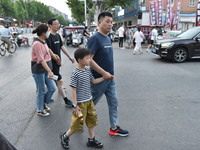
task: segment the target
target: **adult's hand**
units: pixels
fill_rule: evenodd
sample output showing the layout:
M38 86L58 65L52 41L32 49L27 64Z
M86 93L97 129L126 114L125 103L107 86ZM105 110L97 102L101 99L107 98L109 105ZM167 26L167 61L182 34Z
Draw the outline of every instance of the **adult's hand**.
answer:
M75 62L74 58L71 57L69 58L72 63L73 63Z
M104 80L112 80L113 76L113 74L112 76L109 72L105 72L103 75Z

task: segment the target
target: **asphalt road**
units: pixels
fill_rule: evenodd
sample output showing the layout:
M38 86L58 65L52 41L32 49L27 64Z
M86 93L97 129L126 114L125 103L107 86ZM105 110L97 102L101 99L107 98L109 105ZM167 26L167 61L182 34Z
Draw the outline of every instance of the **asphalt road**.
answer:
M115 75L119 100L119 125L123 128L129 130L130 135L127 137L113 137L108 134L109 128L108 111L105 97L102 98L96 107L100 123L96 128L96 139L104 143L104 149L109 150L113 149L118 150L200 150L200 116L200 97L199 93L200 89L199 81L200 65L200 59L196 59L183 63L173 63L161 59L157 56L146 52L140 55L132 55L132 50L122 50L118 48L117 43L114 43ZM36 101L36 97L35 84L30 70L31 48L21 47L12 55L6 54L6 56L0 58L0 132L7 137L10 142L15 145L18 150L63 150L60 144L59 133L68 129L70 125L72 109L65 107L62 99L56 91L53 97L56 100L50 104L51 110L51 115L45 118L35 115ZM70 76L77 63L73 64L62 54L62 65L61 74L63 75L64 83L68 97L71 97L71 90L69 86ZM86 129L84 133L78 133L73 135L70 139L70 150L80 150L93 149L85 147L88 135ZM69 53L73 56L74 48L68 47Z

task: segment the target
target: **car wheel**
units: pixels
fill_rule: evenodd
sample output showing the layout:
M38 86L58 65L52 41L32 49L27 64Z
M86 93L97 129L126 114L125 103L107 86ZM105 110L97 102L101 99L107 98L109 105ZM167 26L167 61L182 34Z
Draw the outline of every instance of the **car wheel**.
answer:
M179 63L184 62L188 57L188 53L186 49L181 47L180 48L176 48L173 53L172 58L173 61Z

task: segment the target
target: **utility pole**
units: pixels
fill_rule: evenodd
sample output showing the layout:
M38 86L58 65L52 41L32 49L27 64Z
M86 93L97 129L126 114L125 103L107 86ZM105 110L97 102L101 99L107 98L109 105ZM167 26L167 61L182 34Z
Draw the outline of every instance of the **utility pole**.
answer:
M85 13L85 26L87 26L87 11L86 6L87 8L86 1L87 0L78 0L80 1L84 1Z

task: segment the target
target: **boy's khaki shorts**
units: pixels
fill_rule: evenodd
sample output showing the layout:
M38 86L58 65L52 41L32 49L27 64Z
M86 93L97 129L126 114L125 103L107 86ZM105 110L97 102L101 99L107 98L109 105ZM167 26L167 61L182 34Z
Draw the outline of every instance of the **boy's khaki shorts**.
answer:
M94 127L98 125L99 123L97 116L97 115L93 101L94 100L91 100L86 102L80 103L78 103L78 105L80 108L83 115L83 121L82 121L77 117L76 116L74 112L72 114L72 118L71 127L71 131L76 132L83 132L84 130L84 122L86 123L87 127Z

